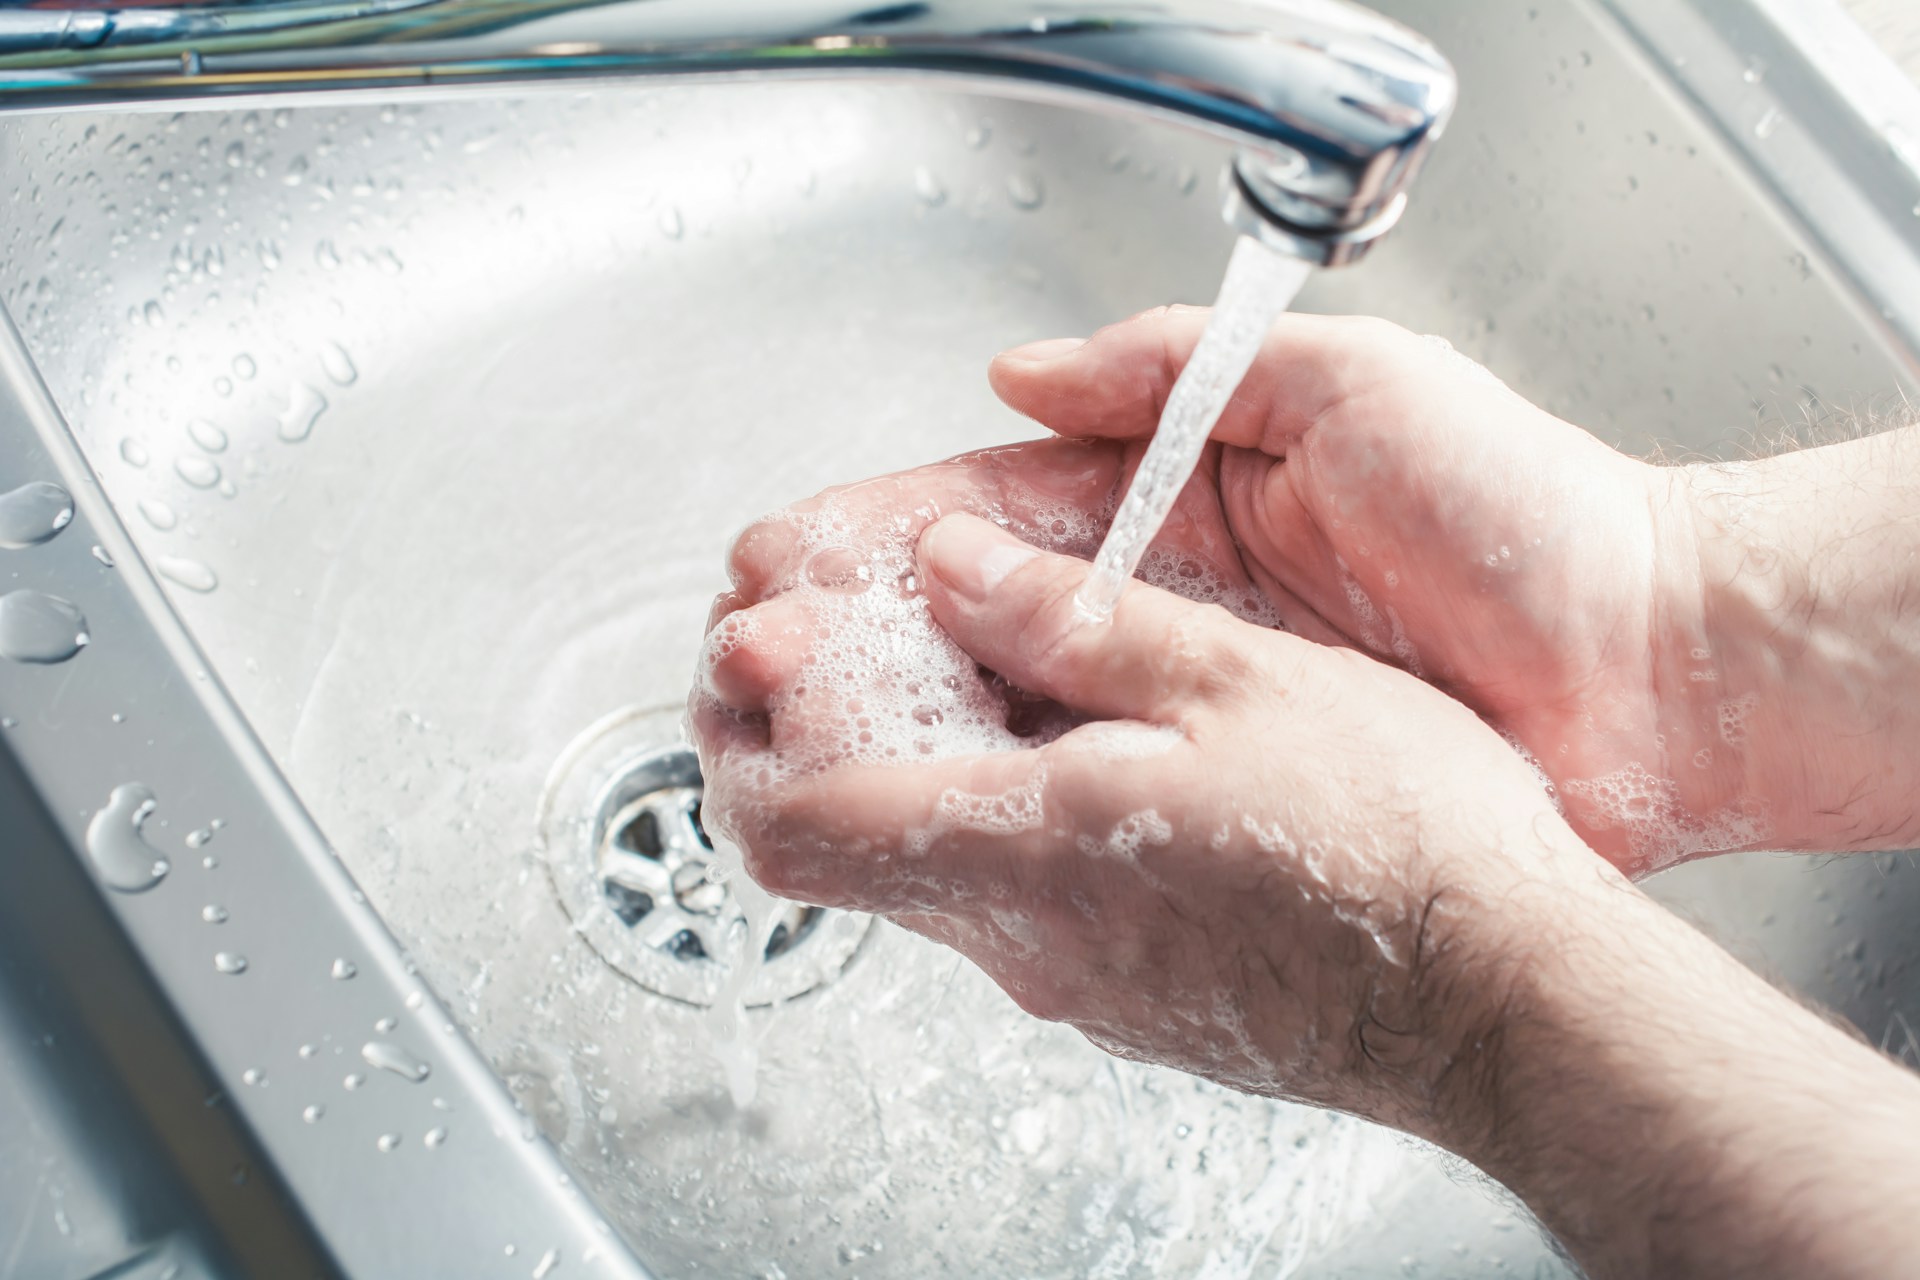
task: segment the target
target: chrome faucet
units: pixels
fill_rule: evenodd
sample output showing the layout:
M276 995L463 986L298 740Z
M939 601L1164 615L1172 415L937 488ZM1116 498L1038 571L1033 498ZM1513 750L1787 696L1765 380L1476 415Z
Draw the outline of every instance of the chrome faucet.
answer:
M1223 184L1227 220L1276 248L1323 266L1354 261L1398 221L1410 182L1452 110L1456 83L1450 65L1420 36L1344 0L935 0L857 5L835 0L246 0L168 7L98 8L44 0L34 8L0 8L0 110L228 98L326 90L767 73L955 77L1011 97L1077 100L1199 129L1237 144Z

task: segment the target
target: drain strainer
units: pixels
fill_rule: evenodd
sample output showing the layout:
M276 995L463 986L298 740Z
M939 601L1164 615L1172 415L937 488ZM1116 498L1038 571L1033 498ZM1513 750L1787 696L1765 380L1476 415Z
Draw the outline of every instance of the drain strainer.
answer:
M677 720L668 713L622 712L595 725L564 754L549 780L541 817L546 857L554 887L577 932L607 964L647 990L688 1004L707 1005L716 997L746 924L700 820L702 786L695 754L678 736ZM765 966L747 990L747 1003L763 1005L798 997L832 979L850 959L871 925L870 917L783 902L765 952Z

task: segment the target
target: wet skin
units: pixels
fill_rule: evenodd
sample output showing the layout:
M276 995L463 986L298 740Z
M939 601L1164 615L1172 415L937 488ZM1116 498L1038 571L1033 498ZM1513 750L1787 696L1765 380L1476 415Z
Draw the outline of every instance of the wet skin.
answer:
M1108 627L1076 627L1071 599L1087 567L955 510L1017 508L1037 493L1098 510L1125 479L1205 316L1175 309L1142 316L1091 339L1009 352L992 369L1001 396L1067 439L981 454L832 495L917 537L918 587L939 626L986 670L1091 722L1035 749L885 766L831 763L816 702L795 695L819 636L788 521L749 529L731 554L735 588L715 606L716 647L694 709L712 807L767 888L814 902L873 910L965 952L1034 1014L1070 1022L1108 1050L1382 1120L1452 1147L1516 1188L1596 1273L1881 1276L1914 1242L1904 1152L1889 1148L1889 1122L1920 1120L1920 1086L1765 985L1633 889L1628 876L1736 846L1883 848L1908 834L1920 731L1901 692L1920 671L1894 558L1920 581L1920 453L1910 439L1821 450L1756 468L1666 469L1623 457L1525 402L1450 350L1375 321L1289 316L1276 327L1162 540L1230 586L1258 590L1289 630L1270 630L1139 584ZM1774 497L1840 489L1857 491L1820 520ZM1850 1216L1881 1221L1882 1237L1818 1227ZM786 755L828 762L797 774L763 768Z

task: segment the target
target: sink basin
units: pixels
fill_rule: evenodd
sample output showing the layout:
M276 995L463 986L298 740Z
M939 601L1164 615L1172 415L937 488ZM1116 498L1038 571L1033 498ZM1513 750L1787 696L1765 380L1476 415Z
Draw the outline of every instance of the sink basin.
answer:
M765 1052L759 1101L736 1111L699 1022L717 973L700 879L696 795L675 756L681 705L728 534L761 512L830 484L1032 434L988 394L983 363L1006 344L1086 330L1155 303L1207 299L1230 248L1214 191L1224 151L1172 132L923 86L734 82L426 98L323 98L181 114L77 112L0 120L2 299L92 471L224 691L347 870L317 912L365 897L470 1045L642 1265L658 1275L1065 1276L1566 1274L1520 1212L1434 1153L1358 1123L1104 1057L1068 1029L1027 1019L969 964L897 929L830 915L791 918L751 1019ZM1376 313L1448 338L1535 400L1625 447L1724 455L1773 423L1879 400L1909 386L1904 352L1801 231L1748 181L1741 159L1586 6L1547 4L1497 32L1438 0L1379 6L1433 37L1469 89L1402 228L1361 267L1316 278L1300 307ZM1656 889L1765 970L1918 1060L1920 878L1903 855L1820 863L1750 855L1671 872ZM451 1227L510 1274L542 1274L543 1250L476 1215ZM267 1006L252 1033L291 1078L303 1030ZM346 1179L384 1154L366 1141L331 1156ZM162 834L187 875L184 821ZM150 708L134 693L121 706L133 734ZM328 1077L328 1109L358 1105ZM209 1049L216 1077L246 1065ZM610 1237L599 1265L628 1265Z

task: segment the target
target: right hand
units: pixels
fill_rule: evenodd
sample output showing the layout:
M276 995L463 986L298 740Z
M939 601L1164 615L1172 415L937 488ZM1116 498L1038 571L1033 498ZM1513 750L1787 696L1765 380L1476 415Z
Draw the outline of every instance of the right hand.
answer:
M1747 793L1737 719L1744 706L1717 681L1685 473L1631 459L1527 402L1452 348L1375 319L1284 315L1220 422L1196 485L1208 491L1248 573L1296 634L1328 644L1354 647L1420 675L1465 703L1533 757L1556 785L1576 832L1630 875L1763 840L1767 817ZM1064 437L1146 440L1209 317L1201 308L1163 308L1108 328L1083 343L1060 339L1005 353L992 365L992 384L1006 402Z

